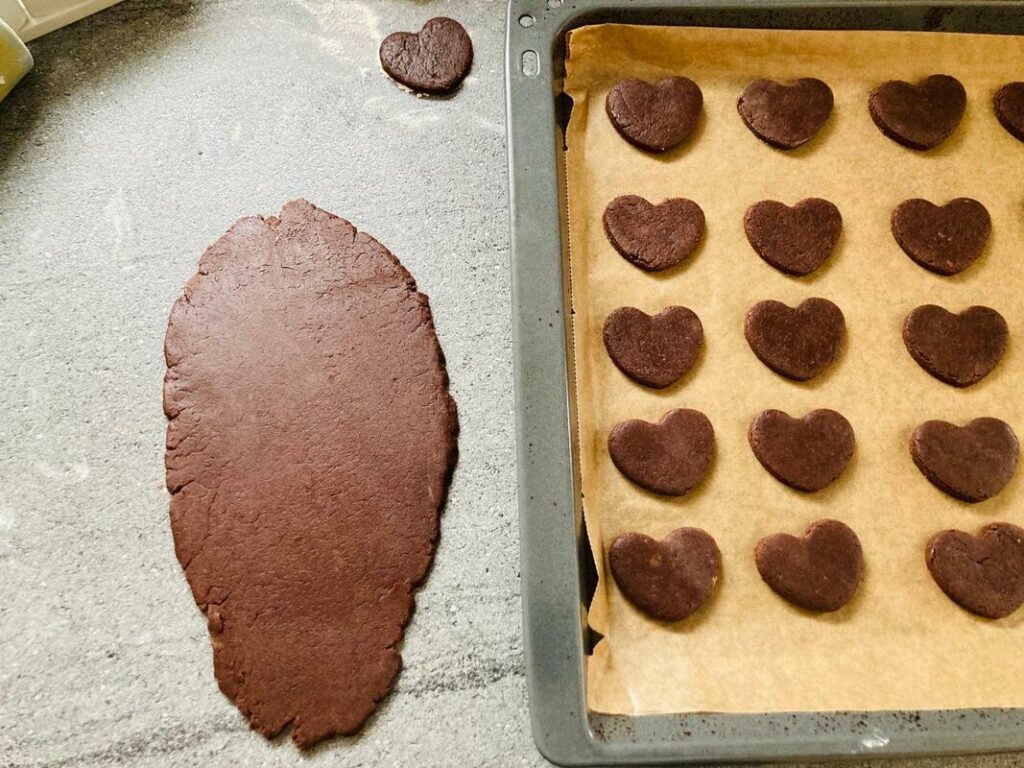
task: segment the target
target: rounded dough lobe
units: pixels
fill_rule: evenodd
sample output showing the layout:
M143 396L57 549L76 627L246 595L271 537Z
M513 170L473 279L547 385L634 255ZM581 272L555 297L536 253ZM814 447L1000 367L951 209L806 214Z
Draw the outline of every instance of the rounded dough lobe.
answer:
M293 740L304 749L327 737L357 732L386 693L400 666L398 645L413 605L412 591L429 569L450 477L456 460L457 417L427 298L418 292L411 276L383 246L345 221L301 200L287 204L278 216L242 218L201 256L199 269L172 310L165 342L164 410L168 418L166 475L176 552L200 609L207 615L217 681L257 731L271 738L291 726Z

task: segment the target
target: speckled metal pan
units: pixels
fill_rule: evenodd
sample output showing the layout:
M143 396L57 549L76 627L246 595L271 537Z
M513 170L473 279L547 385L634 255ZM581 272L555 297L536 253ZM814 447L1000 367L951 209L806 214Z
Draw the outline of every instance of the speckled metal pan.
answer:
M606 22L738 27L923 30L1024 34L1024 1L980 2L830 2L742 0L510 0L508 13L507 86L512 229L512 275L524 636L533 732L538 749L550 760L561 765L682 764L948 754L1024 750L1024 710L958 710L952 711L745 715L606 716L586 708L585 669L590 641L585 606L593 588L592 563L585 539L578 490L566 256L563 139L572 103L561 92L567 31L583 25Z

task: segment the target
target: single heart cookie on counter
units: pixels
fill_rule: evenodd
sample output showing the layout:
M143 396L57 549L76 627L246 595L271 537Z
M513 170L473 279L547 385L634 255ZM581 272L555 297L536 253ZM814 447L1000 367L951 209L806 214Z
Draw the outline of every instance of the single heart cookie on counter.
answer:
M869 112L877 127L887 136L901 145L918 150L928 150L938 146L950 136L960 123L966 108L966 92L959 80L948 75L936 74L925 78L916 84L900 81L889 81L877 87L869 97Z
M621 307L613 311L606 319L603 330L603 340L610 358L621 371L634 380L646 386L664 388L674 383L687 373L694 364L703 342L703 329L699 317L687 307L671 306L651 317L635 307Z
M635 265L648 271L659 271L675 266L692 253L703 238L705 230L705 216L699 204L684 198L673 198L656 205L637 195L626 195L615 198L606 208L603 215L603 225L609 241L620 255Z
M606 112L612 124L623 138L639 148L652 152L664 152L680 144L688 138L696 127L703 108L703 95L698 85L686 77L669 77L652 84L636 79L622 80L610 90L606 99Z
M779 374L796 381L806 381L820 374L835 359L845 334L845 320L842 312L834 303L822 298L805 299L797 308L791 308L781 302L770 300L758 302L746 314L744 328L745 338L756 356L769 368Z
M1000 123L1009 133L1020 141L1024 142L1024 82L1012 82L1001 87L995 95L993 104L995 113Z
M862 547L856 533L845 524L835 520L820 520L807 527L802 539L782 532L760 539L755 549L755 562L762 579L778 594L793 604L811 611L828 612L839 610L853 598L862 580L864 568Z
M927 566L934 580L950 599L970 612L985 618L998 619L1008 616L1024 605L1024 529L1008 523L994 523L984 526L976 537L959 530L944 530L931 538L926 547Z
M966 502L977 503L995 496L1009 483L1015 473L1019 451L1018 440L1011 426L996 418L985 417L975 419L964 427L938 420L927 421L916 428L911 438L910 451L915 464L930 482L949 495Z
M970 198L957 198L940 207L924 199L907 199L895 209L891 218L891 228L894 238L905 253L919 265L935 273L946 276L957 274L971 265L983 252L991 233L991 217L983 204Z
M761 140L774 147L788 150L801 146L813 138L829 119L833 108L833 93L827 84L817 78L801 78L787 84L765 79L755 80L745 88L737 103L737 109L747 127Z
M905 344L913 359L926 371L939 380L957 387L966 387L976 383L989 374L1001 360L1006 350L1009 332L1006 321L996 310L981 306L973 306L957 314L935 305L926 305L915 308L906 318L902 333Z
M800 418L795 418L779 410L766 410L755 417L748 429L748 441L757 459L768 472L779 481L797 490L808 492L820 491L837 479L852 458L855 445L855 433L847 419L837 412L829 409L817 409Z
M749 207L744 215L744 228L747 239L761 258L775 268L790 275L803 276L814 272L826 261L835 249L842 231L842 217L837 207L829 201L818 198L807 198L791 207L774 200L761 201Z
M463 26L453 19L440 17L428 20L418 33L396 32L387 36L380 45L379 56L383 68L391 78L415 91L430 94L443 94L451 92L464 78L469 71L473 60L472 41Z
M628 420L617 425L609 434L608 447L612 461L622 474L638 485L653 492L673 496L684 495L698 485L708 473L714 453L714 432L711 423L703 413L689 409L675 409L667 412L657 424L637 419Z
M615 581L626 598L643 612L654 618L668 622L680 621L692 615L708 601L719 578L721 554L715 540L704 531L694 528L678 528L659 541L637 531L621 535L614 540L609 551L609 565Z

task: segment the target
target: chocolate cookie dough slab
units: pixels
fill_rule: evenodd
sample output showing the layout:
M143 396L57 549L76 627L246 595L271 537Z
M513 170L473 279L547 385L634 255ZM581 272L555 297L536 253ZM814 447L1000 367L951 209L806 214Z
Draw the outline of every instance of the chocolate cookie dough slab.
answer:
M412 593L430 567L456 451L457 417L427 298L418 292L413 278L384 246L343 220L300 199L286 205L278 216L242 218L202 255L198 270L171 312L165 344L164 408L168 419L166 464L174 547L198 606L206 614L218 685L260 733L272 738L290 727L292 740L303 749L331 736L356 732L373 712L400 668L399 642L413 606Z

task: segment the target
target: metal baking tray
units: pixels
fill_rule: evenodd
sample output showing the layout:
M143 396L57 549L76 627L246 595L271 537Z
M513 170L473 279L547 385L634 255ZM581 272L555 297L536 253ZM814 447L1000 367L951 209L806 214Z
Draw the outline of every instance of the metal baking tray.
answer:
M583 525L578 476L565 218L564 135L572 104L562 92L566 34L575 27L601 23L809 29L912 30L1024 34L1024 0L975 2L751 0L509 0L506 61L512 241L512 283L524 639L533 735L540 752L560 765L679 764L912 756L1024 750L1024 709L756 714L687 714L631 717L604 715L587 710L584 672L591 640L585 612L596 579Z

